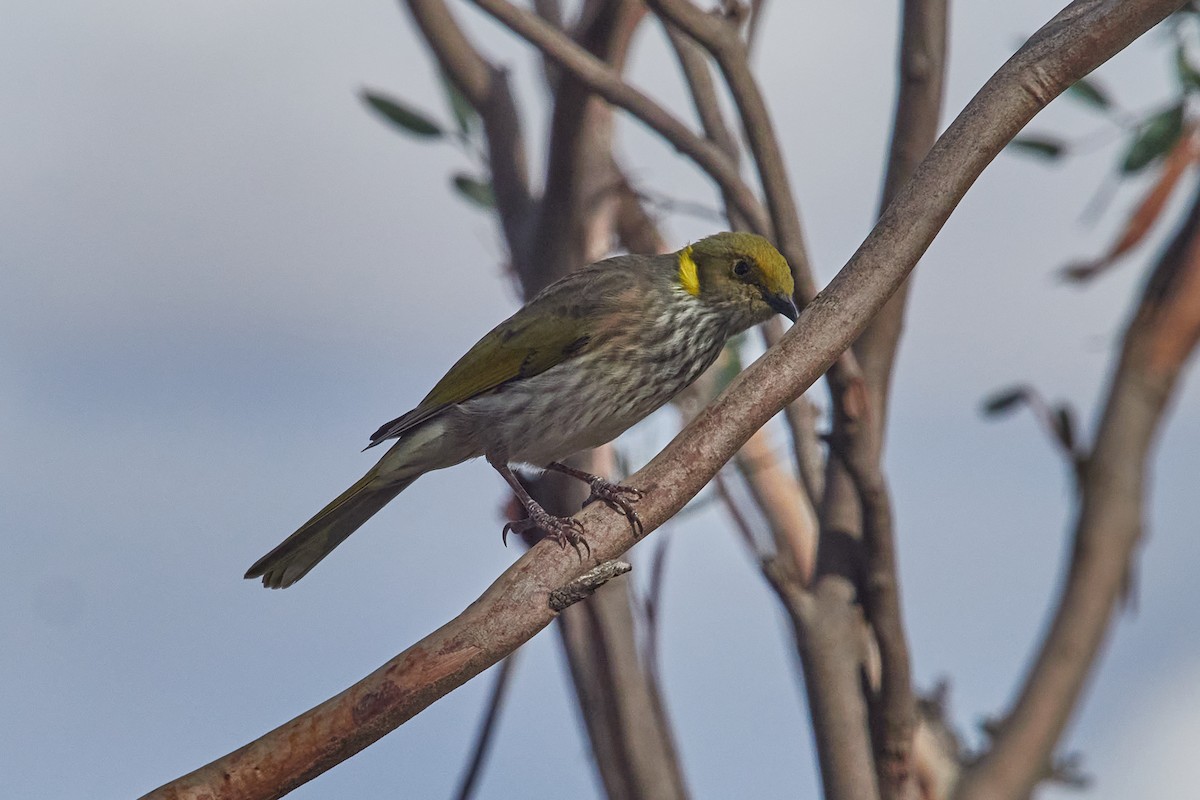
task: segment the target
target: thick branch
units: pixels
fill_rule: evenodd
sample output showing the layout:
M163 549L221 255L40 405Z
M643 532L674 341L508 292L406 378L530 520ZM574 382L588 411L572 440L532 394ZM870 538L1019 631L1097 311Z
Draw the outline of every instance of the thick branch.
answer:
M475 4L525 39L554 62L613 104L624 109L658 133L681 153L691 159L715 181L722 190L728 192L738 209L758 232L769 231L769 219L752 191L741 178L736 168L716 145L696 135L662 106L624 81L615 71L536 16L503 0L473 0Z
M638 508L647 532L652 532L682 507L761 426L816 379L862 330L913 267L972 183L1002 148L1045 104L1181 5L1177 0L1080 0L1055 17L991 78L945 133L847 265L807 308L785 338L746 370L661 453L627 482L647 493ZM592 557L581 564L574 554L546 541L528 551L464 612L345 691L247 745L149 794L153 798L277 798L349 757L516 649L553 620L548 595L600 562L615 559L635 543L627 521L618 513L593 505L580 514L592 546Z
M1053 620L1011 712L999 727L989 752L965 773L956 798L1024 798L1046 773L1064 729L1084 689L1113 620L1142 532L1148 459L1165 410L1200 333L1200 193L1187 218L1155 268L1126 335L1097 434L1095 446L1083 469L1080 508L1069 570Z
M911 683L911 669L901 609L891 504L882 470L868 452L851 450L835 440L830 443L847 470L861 503L862 530L866 560L862 584L862 606L878 647L880 659L879 693L870 702L872 736L880 794L884 799L908 797L912 775L912 754L916 715L915 697Z
M863 676L858 668L865 660L866 637L861 635L863 620L849 584L828 582L809 592L775 560L764 563L764 574L776 592L793 625L795 641L804 670L804 687L814 725L814 737L825 797L831 800L870 800L879 796L871 747L866 732L869 724L868 713L860 687Z
M569 73L559 77L555 86L549 135L545 185L534 230L531 252L538 254L519 272L527 298L567 272L608 255L618 200L610 188L619 176L613 164L613 124L611 107L592 94L587 84ZM631 39L646 10L639 0L587 4L573 36L577 45L605 63L618 76L623 70ZM558 36L568 42L567 35L559 31Z
M828 460L822 516L822 582L843 582L862 576L862 605L879 650L877 693L870 696L871 734L880 794L887 799L909 795L913 728L915 710L907 645L901 613L891 508L881 464L890 383L906 305L910 277L896 292L853 346L861 369L861 381L855 388L862 396L866 412L854 417L835 403L833 438L841 457ZM883 191L884 208L892 199L935 141L942 95L946 31L946 0L905 0L899 53L898 92L889 159ZM814 727L845 723L814 717ZM838 383L841 376L833 375L830 383ZM817 624L829 625L822 617Z

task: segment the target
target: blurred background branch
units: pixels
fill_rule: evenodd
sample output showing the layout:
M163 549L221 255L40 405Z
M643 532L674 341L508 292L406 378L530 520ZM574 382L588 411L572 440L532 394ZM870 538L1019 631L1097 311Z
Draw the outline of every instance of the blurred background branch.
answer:
M1129 332L1092 453L1081 453L1070 412L1046 417L1079 474L1082 507L1074 555L1053 625L1018 700L988 746L964 771L965 749L946 721L944 697L931 700L915 693L901 602L896 521L883 458L889 395L914 265L980 171L1038 110L1179 5L1157 0L1124 3L1079 0L1046 25L989 81L936 145L946 65L946 0L905 0L898 56L898 91L877 227L832 284L820 296L779 137L749 57L765 4L725 3L713 14L683 0L587 0L568 10L556 2L535 2L531 10L500 0L472 1L541 55L549 103L544 170L530 169L522 118L505 69L484 58L441 0L405 0L413 20L445 76L459 143L477 170L453 176L455 191L496 216L514 274L525 298L567 272L613 252L662 253L673 247L614 148L614 108L623 109L692 161L720 190L729 225L773 235L797 275L797 297L809 306L791 335L772 324L764 330L768 356L738 378L740 343L695 388L688 417L706 406L680 437L633 480L650 490L644 511L648 531L668 520L733 454L739 482L717 474L717 493L792 625L826 798L1025 797L1038 782L1053 776L1077 784L1078 763L1053 756L1099 651L1140 533L1142 475L1160 415L1200 331L1192 237L1200 201L1159 264ZM470 796L504 697L511 652L554 618L600 781L608 798L685 798L688 790L659 681L656 653L664 550L658 551L647 601L638 608L627 580L619 578L557 616L536 605L536 596L579 570L531 540L531 550L464 614L330 702L152 796L190 797L218 776L237 788L229 797L278 796L352 754L494 662L507 655L458 796ZM699 118L701 135L625 78L630 48L649 13L665 28ZM1145 208L1160 209L1192 154L1180 109L1145 122L1138 142L1156 130L1168 168ZM447 133L400 100L368 92L367 103L391 122L422 137ZM587 512L596 559L613 558L634 542L616 519ZM531 492L553 513L571 514L583 499L578 487L547 475L530 481ZM278 740L301 728L323 731L320 754L293 753L269 775L264 771ZM826 369L831 399L826 436L818 435L821 412L799 395ZM781 457L765 423L784 407L795 464ZM612 447L578 456L577 467L620 478ZM746 152L720 109L725 94L732 100ZM761 200L739 172L743 154L757 173ZM1140 236L1140 221L1114 246L1110 262ZM1052 147L1024 144L1044 156Z

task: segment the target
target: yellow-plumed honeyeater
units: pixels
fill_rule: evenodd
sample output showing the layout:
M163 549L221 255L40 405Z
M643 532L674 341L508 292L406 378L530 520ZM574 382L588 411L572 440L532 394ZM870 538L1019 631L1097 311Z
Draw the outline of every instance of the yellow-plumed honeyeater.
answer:
M417 407L378 429L367 446L398 440L365 476L249 569L245 578L261 578L268 588L292 585L381 508L423 474L482 456L503 476L526 507L529 517L506 525L504 531L540 530L563 545L585 543L579 521L550 515L528 495L509 466L515 462L559 471L590 483L592 500L601 500L624 512L637 532L641 528L632 504L642 493L558 463L570 454L607 443L660 407L699 377L716 359L728 339L779 312L795 321L794 284L786 259L764 238L749 233L718 233L666 256L617 256L577 270L547 287L516 313L489 332L458 361Z

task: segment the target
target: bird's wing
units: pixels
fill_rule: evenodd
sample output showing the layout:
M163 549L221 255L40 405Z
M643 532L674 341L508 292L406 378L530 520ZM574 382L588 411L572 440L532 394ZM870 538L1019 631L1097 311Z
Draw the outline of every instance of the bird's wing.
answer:
M448 407L493 390L510 381L534 376L586 351L591 341L596 318L609 301L605 292L589 293L590 286L562 287L557 284L547 293L543 293L486 335L459 360L416 408L382 426L372 435L369 447L403 434ZM581 282L589 276L580 275Z

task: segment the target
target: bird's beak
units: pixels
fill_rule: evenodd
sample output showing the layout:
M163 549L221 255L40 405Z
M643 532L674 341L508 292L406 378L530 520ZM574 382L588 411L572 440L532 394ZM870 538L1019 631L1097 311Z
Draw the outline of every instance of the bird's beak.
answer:
M793 322L797 321L799 312L794 300L790 295L765 293L764 298L770 307Z

